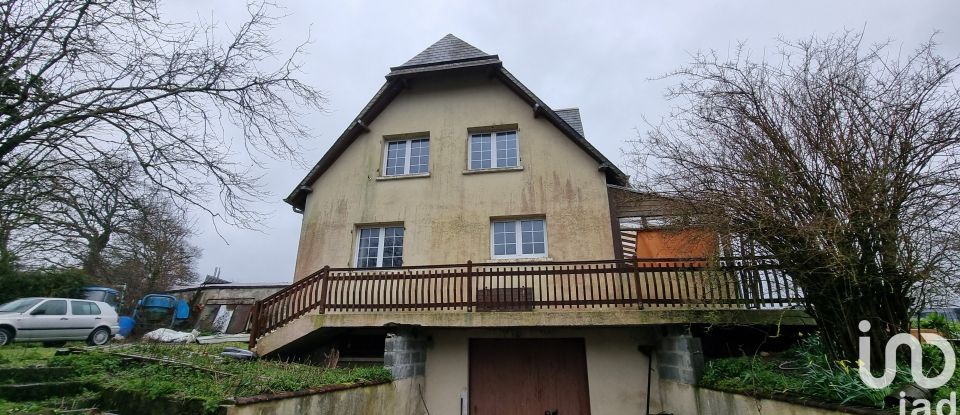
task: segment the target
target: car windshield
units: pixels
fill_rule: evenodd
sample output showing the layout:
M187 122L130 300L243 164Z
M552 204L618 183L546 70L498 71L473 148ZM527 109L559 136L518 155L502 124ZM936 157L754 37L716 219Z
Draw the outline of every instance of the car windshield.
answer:
M17 312L21 313L26 311L41 301L43 300L39 298L26 298L22 299L19 299L0 305L0 312Z

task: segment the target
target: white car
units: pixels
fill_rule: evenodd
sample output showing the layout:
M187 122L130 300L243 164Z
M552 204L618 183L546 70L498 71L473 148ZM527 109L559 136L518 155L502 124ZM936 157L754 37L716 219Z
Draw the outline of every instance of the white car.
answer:
M15 342L42 342L53 345L67 341L84 340L91 345L104 345L119 331L118 314L108 303L95 301L60 298L22 298L0 305L0 346Z

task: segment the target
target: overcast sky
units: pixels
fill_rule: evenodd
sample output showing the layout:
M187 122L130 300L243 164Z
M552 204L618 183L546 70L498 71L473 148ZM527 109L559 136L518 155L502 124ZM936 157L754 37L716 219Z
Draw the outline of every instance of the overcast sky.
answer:
M670 107L662 94L671 81L651 80L688 62L691 52L714 49L724 52L744 40L756 56L772 50L778 36L790 39L834 33L845 29L864 30L869 41L892 39L907 52L939 30L940 53L951 57L960 56L960 1L739 1L578 2L558 1L489 1L423 2L297 1L282 2L286 16L272 34L279 49L288 52L310 36L312 43L305 48L303 79L326 93L328 112L309 114L306 122L314 131L303 158L310 165L316 162L377 90L390 66L399 65L450 32L487 53L498 54L508 69L552 108L579 107L588 140L628 172L621 149L645 126L644 119L659 120ZM236 282L292 281L301 217L281 201L304 176L308 168L278 161L264 166L264 184L272 196L257 207L269 215L259 232L221 227L222 238L215 233L207 217L198 216L196 244L204 250L198 271L204 276L220 266L223 278ZM169 18L180 21L207 22L236 27L245 16L244 2L233 0L170 0L162 6Z

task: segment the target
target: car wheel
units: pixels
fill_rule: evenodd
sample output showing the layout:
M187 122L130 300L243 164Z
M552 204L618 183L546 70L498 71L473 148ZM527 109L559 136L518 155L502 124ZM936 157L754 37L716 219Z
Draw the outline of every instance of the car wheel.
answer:
M110 338L110 333L108 329L103 327L100 327L93 331L89 337L87 341L88 345L95 346L100 346L104 345L109 342Z
M12 343L13 339L13 333L11 330L4 328L0 328L0 346L4 346Z
M43 346L46 347L62 347L67 344L66 343L65 341L45 341L47 342L42 342Z

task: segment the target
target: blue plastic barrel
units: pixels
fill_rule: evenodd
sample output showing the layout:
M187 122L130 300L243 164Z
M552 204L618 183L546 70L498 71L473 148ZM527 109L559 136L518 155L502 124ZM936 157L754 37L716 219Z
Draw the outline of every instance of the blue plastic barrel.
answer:
M132 317L126 316L120 316L119 319L119 334L125 337L129 337L133 330L135 325L135 321Z

